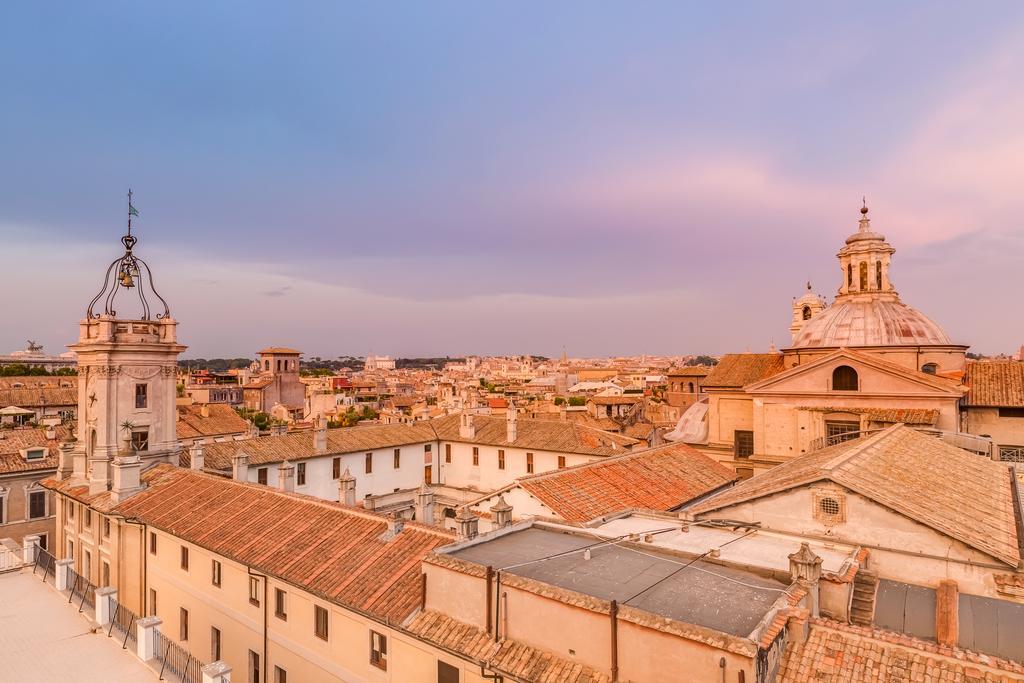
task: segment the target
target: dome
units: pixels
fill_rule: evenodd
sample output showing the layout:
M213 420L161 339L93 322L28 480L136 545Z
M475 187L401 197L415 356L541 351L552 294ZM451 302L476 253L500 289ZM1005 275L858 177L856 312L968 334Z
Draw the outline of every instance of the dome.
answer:
M795 336L791 348L818 348L874 346L951 345L951 340L939 325L917 310L903 303L893 296L868 295L868 296L840 297L830 306L805 323Z

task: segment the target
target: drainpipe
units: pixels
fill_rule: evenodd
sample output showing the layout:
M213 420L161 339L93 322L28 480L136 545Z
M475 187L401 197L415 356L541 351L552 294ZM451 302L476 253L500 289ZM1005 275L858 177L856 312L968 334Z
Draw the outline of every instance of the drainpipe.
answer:
M267 676L268 662L267 658L268 648L268 636L267 632L268 620L268 577L264 574L253 571L252 568L247 566L247 572L249 576L262 577L264 587L263 596L263 650L261 666L263 683L267 683Z
M499 639L499 630L498 626L500 621L500 602L499 600L495 607L494 634L494 642L497 643ZM496 592L500 593L501 582L501 573L500 570L495 574ZM488 596L488 601L490 604L491 594L489 591Z
M493 566L488 565L486 569L486 617L485 621L488 634L491 634L492 624L492 604L493 594L492 590L494 571Z
M618 605L616 600L612 600L610 604L610 620L611 632L610 636L611 662L611 678L613 683L618 681L619 670L618 661L618 644L617 625Z

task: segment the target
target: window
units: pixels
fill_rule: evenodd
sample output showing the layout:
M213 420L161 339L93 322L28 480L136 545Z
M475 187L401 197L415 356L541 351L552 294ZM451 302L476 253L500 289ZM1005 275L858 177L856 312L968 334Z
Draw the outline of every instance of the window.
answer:
M38 519L46 516L46 495L45 491L34 491L29 494L29 519Z
M260 655L256 652L249 650L249 680L253 683L261 683L260 670Z
M325 641L329 638L328 610L318 605L314 605L315 631L315 635Z
M832 374L832 389L839 391L857 391L859 388L858 373L850 366L843 365L835 368Z
M283 620L287 620L286 603L286 592L279 588L275 588L275 616Z
M150 553L155 555L157 551L157 538L155 532L150 532L149 537L149 549Z
M105 517L103 520L103 529L102 534L105 539L110 537L111 528L110 519Z
M135 384L135 409L143 409L147 408L147 398L148 400L147 391L147 384Z
M558 469L564 469L566 466L566 457L561 455L557 456L557 465Z
M836 499L829 497L825 497L820 500L819 505L823 514L834 516L839 514L840 508L838 501Z
M806 321L810 319L812 315L811 310L809 306L804 306L802 310L802 319Z
M1024 408L1004 407L998 409L998 414L1000 418L1020 418L1024 417Z
M826 525L832 525L845 522L845 496L840 492L832 490L816 490L814 493L814 502L813 515L814 519Z
M374 453L370 452L365 454L365 474L372 474L373 458L373 454Z
M182 642L188 641L189 633L189 612L184 608L180 608L180 636L179 640Z
M85 516L84 521L85 527L91 529L92 525L92 513L91 508L86 507L85 512Z
M445 444L445 463L451 463L451 444Z
M474 446L472 449L472 466L479 466L479 448Z
M753 431L741 430L734 430L734 455L738 458L746 458L752 456L754 452L754 438Z
M400 459L401 453L400 449L394 449L393 458L393 469L400 469Z
M424 447L424 451L425 455L427 454L431 454L432 452L432 444L425 444Z
M865 291L868 289L868 267L867 262L862 261L859 265L859 285L860 290Z
M180 550L180 561L181 569L187 571L189 567L189 550L186 546L182 546Z
M27 449L25 452L25 456L26 460L36 460L44 458L47 450L40 448L36 448L34 449Z
M149 616L157 616L157 593L155 589L151 588L149 591Z
M75 505L74 503L69 501L67 507L68 520L74 520Z
M526 471L528 474L534 472L534 458L533 453L528 452L526 455Z
M139 452L148 450L148 430L133 430L131 436L131 446L133 450Z
M257 479L258 483L263 485L267 485L268 469L269 468L263 467L257 469Z
M258 607L260 605L259 592L259 579L256 577L250 577L249 582L249 599L250 603Z
M6 519L6 508L7 500L5 495L0 491L0 524L4 524Z
M332 461L332 479L336 480L340 479L341 473L341 457L335 457Z
M848 288L852 288L853 282L853 275L852 264L848 264L847 269L847 284Z
M101 587L110 586L110 567L109 562L103 561L101 565Z
M438 660L437 665L437 683L459 683L460 679L460 673L458 668L442 661Z
M921 371L930 375L934 375L935 373L939 371L939 366L934 363L926 363L921 366Z
M505 470L505 451L502 449L498 449L498 470Z
M44 550L48 550L48 534L39 534L39 547Z
M217 661L221 659L221 631L215 627L211 627L211 661Z
M858 438L861 425L857 422L831 421L825 421L826 435L826 441L827 445L833 445Z
M371 630L370 633L370 663L375 666L385 671L387 670L387 640L386 636Z
M91 555L90 551L86 550L83 553L82 569L82 573L85 579L91 582L92 581L91 570Z
M274 683L287 683L287 672L279 666L275 666L274 679Z
M876 289L881 290L882 288L882 272L881 263L876 261L874 265L875 267L875 285Z
M217 560L212 560L211 569L211 579L212 585L219 587L221 586L222 578L222 570L221 563Z
M306 462L302 462L297 464L297 485L302 486L306 484Z

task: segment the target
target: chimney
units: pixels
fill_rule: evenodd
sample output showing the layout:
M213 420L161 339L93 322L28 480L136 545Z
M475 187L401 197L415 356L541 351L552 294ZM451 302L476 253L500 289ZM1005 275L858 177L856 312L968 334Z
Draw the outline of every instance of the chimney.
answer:
M321 454L326 453L327 449L327 423L323 416L319 416L315 419L313 432L314 442L314 449L316 453Z
M243 452L237 452L232 458L232 478L237 481L247 482L248 480L249 456Z
M339 501L345 505L354 507L356 504L356 480L347 467L339 480Z
M517 437L517 409L514 402L510 401L507 408L506 419L506 441L512 443L516 441Z
M456 520L458 527L457 531L459 540L467 540L475 538L478 534L478 518L472 513L467 505L460 507Z
M203 445L201 441L196 441L190 448L189 452L190 456L190 467L195 470L203 471L205 467L205 459Z
M113 473L111 491L111 498L114 503L119 503L134 494L142 490L141 479L141 460L136 453L118 455L113 461L112 466Z
M57 465L57 479L62 481L71 477L71 473L75 470L75 443L72 441L66 441L60 445L60 458Z
M958 643L958 609L959 605L958 594L958 584L952 580L941 580L936 595L936 638L939 644L952 647L956 647Z
M203 403L200 408L200 413L201 417L206 418L210 418L210 408L209 404Z
M816 555L809 547L809 543L803 542L797 552L789 555L791 577L793 581L807 589L811 616L815 618L819 617L819 596L818 592L821 573L822 558Z
M567 403L562 403L559 407L559 417L560 421L567 421Z
M388 521L387 524L387 534L388 538L392 538L397 535L403 530L405 521L400 512L396 511Z
M493 515L493 524L495 528L503 528L509 526L512 522L512 507L505 500L503 495L499 495L498 500L494 506L489 509Z
M48 425L45 430L45 438L51 441L56 439L56 431L53 425Z
M432 490L424 482L416 494L416 519L424 524L430 525L434 525L434 495Z
M460 417L460 425L459 432L460 438L467 440L475 439L476 431L474 421L474 415L464 408Z
M278 469L278 487L282 492L294 492L294 481L295 467L286 460L279 464Z

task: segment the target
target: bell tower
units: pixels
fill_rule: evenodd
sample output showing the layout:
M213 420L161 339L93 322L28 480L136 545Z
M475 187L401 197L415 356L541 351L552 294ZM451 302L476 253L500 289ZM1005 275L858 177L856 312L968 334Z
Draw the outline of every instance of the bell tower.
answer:
M858 230L847 238L844 246L838 253L843 280L837 296L866 295L896 300L897 294L889 279L889 269L891 258L896 251L885 239L883 235L872 230L865 200L860 210L861 216Z
M797 335L804 325L816 315L827 307L825 300L819 295L814 292L810 283L808 280L805 294L798 298L794 298L792 306L793 316L790 330L794 341Z
M79 340L68 347L77 353L79 373L78 422L77 441L73 448L74 476L87 478L91 494L112 490L116 499L126 497L139 488L138 480L142 462L163 461L177 464L181 446L176 434L176 375L178 355L187 348L177 342L176 326L166 302L155 289L149 266L133 252L138 240L131 233L131 217L138 216L129 191L128 232L122 239L125 253L110 264L104 277L103 287L88 305L86 316L79 324Z

